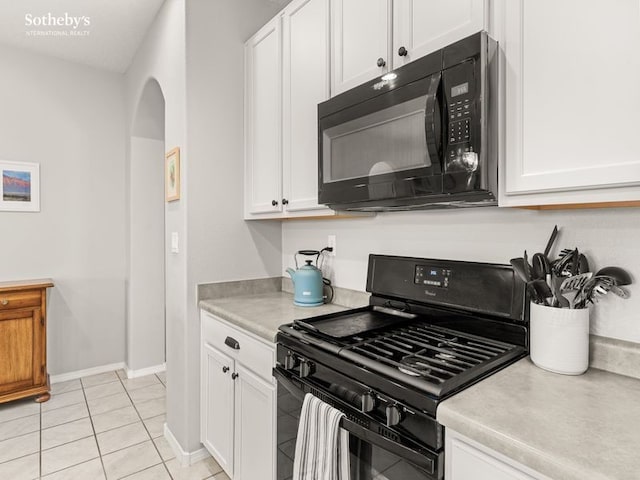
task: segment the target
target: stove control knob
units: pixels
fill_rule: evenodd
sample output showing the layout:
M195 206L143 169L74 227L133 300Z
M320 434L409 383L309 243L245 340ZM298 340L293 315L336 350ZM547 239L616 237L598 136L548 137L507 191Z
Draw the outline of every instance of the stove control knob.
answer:
M287 370L293 370L297 364L297 360L293 353L290 352L285 356L284 361L284 369Z
M396 404L394 405L390 405L386 407L386 426L391 427L397 425L403 420L404 416L404 410L402 406Z
M376 395L372 392L366 392L361 397L361 412L366 413L373 411L376 406Z
M305 359L301 359L300 364L299 377L303 378L307 377L311 375L315 372L315 365L311 362Z

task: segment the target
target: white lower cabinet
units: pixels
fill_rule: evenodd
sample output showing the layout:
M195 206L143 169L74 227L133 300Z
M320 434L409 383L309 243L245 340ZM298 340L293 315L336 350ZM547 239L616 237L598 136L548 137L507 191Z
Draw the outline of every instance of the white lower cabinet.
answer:
M238 407L235 411L235 466L234 479L255 479L270 478L266 472L275 471L274 455L275 435L276 429L273 416L267 413L275 410L276 402L276 387L272 382L263 380L246 368L238 364L236 371L238 375L235 386L235 399Z
M229 476L233 478L234 456L234 385L229 373L234 366L234 361L220 352L205 341L202 346L202 363L201 367L202 385L201 428L201 440L203 444Z
M446 433L445 453L445 479L450 480L550 480L549 478L507 457L461 435L447 428Z
M201 315L201 440L203 444L232 480L274 479L276 474L276 384L270 373L275 360L274 346L202 310Z

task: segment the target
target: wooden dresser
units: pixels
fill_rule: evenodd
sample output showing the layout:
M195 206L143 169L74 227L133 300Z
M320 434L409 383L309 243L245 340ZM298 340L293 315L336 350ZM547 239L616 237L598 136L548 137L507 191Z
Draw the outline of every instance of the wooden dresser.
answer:
M46 302L47 288L54 286L50 279L13 282L0 282L0 403L33 396L36 402L44 402L50 398L50 388L47 370L46 341Z

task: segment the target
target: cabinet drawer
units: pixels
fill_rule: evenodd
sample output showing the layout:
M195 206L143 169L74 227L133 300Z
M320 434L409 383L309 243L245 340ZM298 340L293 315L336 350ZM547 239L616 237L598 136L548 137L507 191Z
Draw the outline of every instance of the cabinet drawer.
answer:
M0 293L0 311L17 308L41 306L41 294L40 290L28 290L26 291Z
M201 322L202 342L207 343L235 360L270 382L272 378L272 369L275 363L275 357L274 346L268 344L214 316L202 310L201 315ZM230 345L237 341L237 350Z

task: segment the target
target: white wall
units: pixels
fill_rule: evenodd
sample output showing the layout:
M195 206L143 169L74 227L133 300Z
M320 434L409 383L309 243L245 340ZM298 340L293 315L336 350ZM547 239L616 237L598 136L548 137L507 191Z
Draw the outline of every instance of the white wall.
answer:
M185 373L188 386L188 443L181 446L191 452L199 443L199 355L200 327L196 297L196 284L201 283L266 277L279 275L281 262L281 227L279 222L243 222L243 87L244 69L243 43L280 9L282 5L262 0L187 0L187 113L189 150L188 207L188 249L189 253L187 277L188 298L188 338L185 353L189 367Z
M328 265L337 286L359 290L365 290L368 253L508 263L511 258L522 256L525 249L531 254L543 250L555 223L562 230L555 244L560 248L579 248L597 268L612 265L626 267L636 282L640 282L640 209L634 208L574 210L564 211L536 211L502 208L476 208L467 210L450 210L384 213L372 218L289 222L283 223L283 246L282 271L293 264L293 254L300 249L321 249L326 245L328 234L337 235L336 256ZM624 301L612 295L604 299L592 310L591 331L596 334L640 343L640 287L633 285L629 288L632 297Z
M48 366L50 374L59 374L124 361L125 245L125 120L122 76L7 47L0 47L0 160L40 163L41 172L41 213L0 212L0 280L51 277L55 283L50 296L48 323Z

